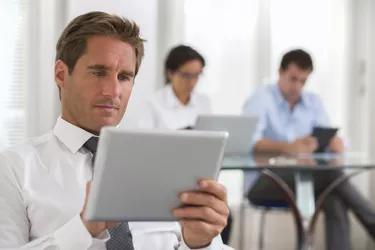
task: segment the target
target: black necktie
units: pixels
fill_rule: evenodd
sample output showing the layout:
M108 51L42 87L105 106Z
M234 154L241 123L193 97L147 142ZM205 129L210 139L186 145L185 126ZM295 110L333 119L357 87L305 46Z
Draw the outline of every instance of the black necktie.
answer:
M107 250L134 250L132 239L132 236L129 227L128 222L122 222L116 227L108 230L111 237L110 240L108 240L106 244ZM93 155L92 160L92 166L94 166L94 164L97 148L99 137L91 137L84 145L84 147L90 151Z

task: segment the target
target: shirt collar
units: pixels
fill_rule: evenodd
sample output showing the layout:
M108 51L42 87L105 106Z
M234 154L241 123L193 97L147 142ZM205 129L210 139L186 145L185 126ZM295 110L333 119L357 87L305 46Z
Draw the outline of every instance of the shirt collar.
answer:
M79 149L83 146L85 142L93 136L96 136L91 133L84 130L66 121L60 117L59 117L53 130L53 132L58 139L74 154L78 152Z
M182 107L191 106L195 106L196 102L196 94L193 92L191 95L189 103L186 105L182 104L180 100L177 97L174 92L171 84L169 84L165 87L166 89L166 99L168 106L175 108Z
M285 105L287 104L289 106L288 102L286 100L282 94L278 84L274 84L274 91L273 91L275 95L276 100L278 104ZM300 100L298 104L300 104L306 107L308 107L309 106L308 99L306 96L306 93L303 91L302 91Z

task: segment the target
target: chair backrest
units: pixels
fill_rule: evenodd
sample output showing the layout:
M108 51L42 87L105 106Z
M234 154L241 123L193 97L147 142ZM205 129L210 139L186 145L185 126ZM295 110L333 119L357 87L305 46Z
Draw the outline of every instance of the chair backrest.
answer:
M285 201L251 201L251 205L258 207L267 208L274 208L285 209L289 208L289 204Z

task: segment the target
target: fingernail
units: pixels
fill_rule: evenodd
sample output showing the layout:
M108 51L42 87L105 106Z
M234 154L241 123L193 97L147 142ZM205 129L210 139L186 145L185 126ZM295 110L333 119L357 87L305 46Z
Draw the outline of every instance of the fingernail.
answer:
M172 212L172 215L177 217L178 215L178 210L174 209Z
M201 185L201 188L206 188L208 185L206 181L202 181L200 185Z
M183 193L180 198L182 202L183 200L183 202L187 201L188 195L189 194Z

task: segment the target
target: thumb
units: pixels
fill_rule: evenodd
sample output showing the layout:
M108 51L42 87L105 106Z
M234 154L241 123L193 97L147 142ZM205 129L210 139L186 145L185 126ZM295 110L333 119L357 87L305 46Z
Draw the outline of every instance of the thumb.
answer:
M305 138L305 142L309 144L316 144L317 142L316 138L311 136Z
M318 147L318 140L314 137L312 137L311 142L314 148L315 146L315 148Z
M90 180L86 185L86 201L89 193L90 193L91 185L92 181Z
M86 192L85 201L81 214L81 216L84 220L85 216L85 213L87 204L88 196L90 192L91 186L91 182L93 181L89 181L86 185Z

